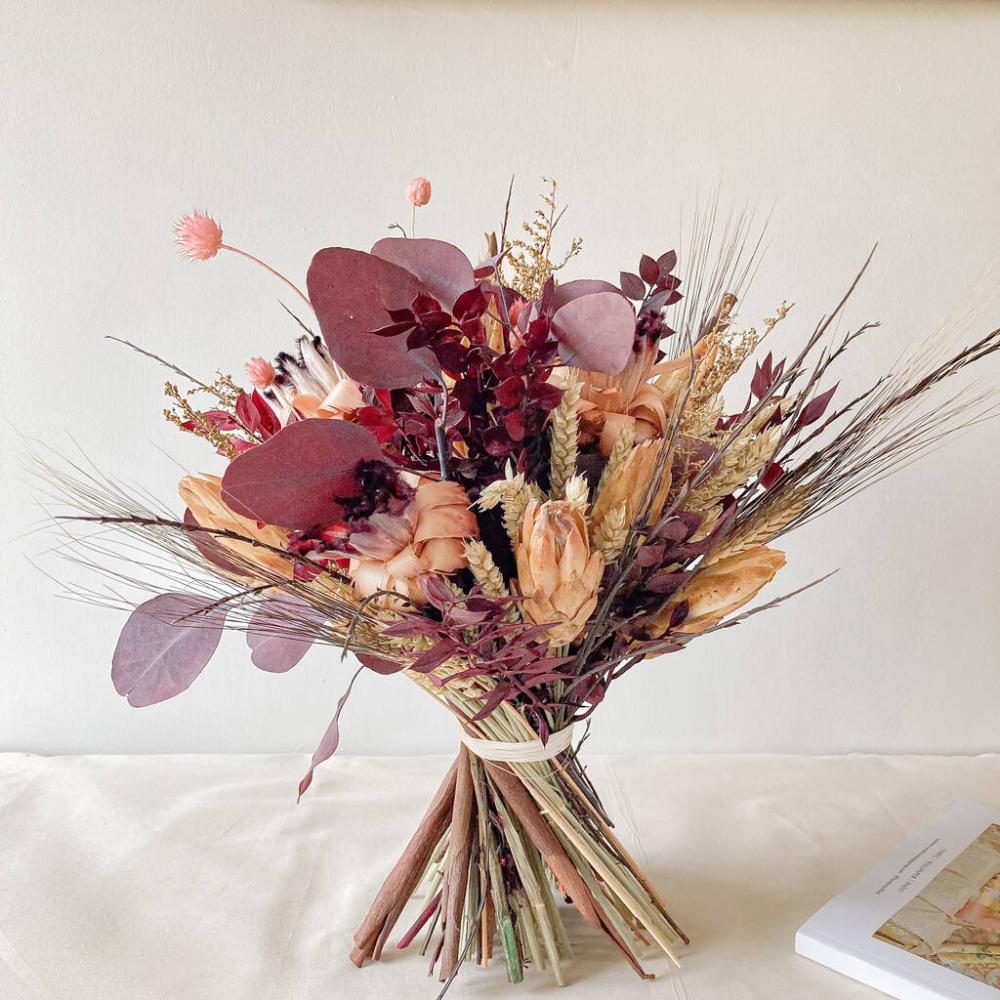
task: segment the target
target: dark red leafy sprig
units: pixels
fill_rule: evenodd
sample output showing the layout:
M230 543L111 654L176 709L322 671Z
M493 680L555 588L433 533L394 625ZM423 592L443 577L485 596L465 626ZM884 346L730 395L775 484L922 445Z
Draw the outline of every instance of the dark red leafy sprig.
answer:
M556 707L548 695L552 684L572 679L566 669L573 657L549 655L548 626L508 620L511 607L519 598L491 598L475 587L467 596L458 597L438 578L430 577L421 582L428 604L438 613L439 621L422 612L401 612L402 619L385 630L385 635L397 638L431 637L433 645L413 658L408 668L429 675L434 685L443 686L454 681L489 677L494 685L473 720L484 719L506 701L516 703L535 725L541 739L548 737L546 713ZM444 675L431 673L451 661L454 668Z

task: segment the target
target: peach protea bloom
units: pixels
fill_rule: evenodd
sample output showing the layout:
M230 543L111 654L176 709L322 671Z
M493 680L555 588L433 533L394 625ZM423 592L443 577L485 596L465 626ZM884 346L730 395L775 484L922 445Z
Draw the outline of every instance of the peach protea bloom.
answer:
M591 551L586 522L582 514L567 501L532 501L527 504L515 553L518 573L517 587L523 598L522 611L534 624L552 624L548 637L554 645L567 644L579 635L596 607L597 593L605 564L599 553Z
M176 223L174 228L177 244L183 255L190 259L204 261L214 257L222 246L223 234L222 229L218 222L205 213L196 210L185 216Z
M616 508L625 507L625 523L630 524L640 512L645 495L656 469L660 443L654 440L648 440L634 447L617 466L596 497L590 520L592 531L596 534L605 517ZM668 457L649 512L649 520L654 523L660 515L671 485L671 463Z
M785 565L786 559L782 552L760 545L743 552L720 559L701 570L683 587L676 593L670 603L659 614L643 619L641 623L652 638L658 638L667 630L673 612L682 601L688 601L687 617L673 630L680 633L695 634L711 628L752 599L774 576Z
M582 388L578 410L582 438L586 441L597 439L601 455L608 456L626 425L634 428L634 440L639 443L664 436L668 428L673 407L679 393L687 385L692 356L700 374L714 357L715 342L708 338L677 359L656 365L657 344L653 339L642 335L636 337L636 346L626 367L620 374L612 376L594 372L581 372Z
M610 375L594 372L581 372L582 388L578 411L582 436L584 440L597 438L601 454L608 456L625 427L632 425L637 443L666 434L669 420L669 408L661 390L649 382L655 360L657 345L651 338L639 336L629 362L619 375Z
M380 590L394 591L420 604L425 601L420 586L420 578L432 574L450 574L467 566L464 539L479 537L475 515L469 510L469 498L460 485L449 481L422 481L401 516L375 514L368 519L369 530L352 532L349 542L355 554L350 561L349 573L356 590L363 597L368 597Z
M691 390L693 395L697 396L707 376L712 369L718 353L718 336L710 335L697 343L691 351L686 352L676 359L659 363L653 369L653 384L660 390L667 404L668 411L672 409L681 393L684 392L691 377L692 360L695 365L695 372Z
M250 381L257 388L262 390L268 388L275 380L275 370L272 364L261 357L255 357L246 363L245 370Z

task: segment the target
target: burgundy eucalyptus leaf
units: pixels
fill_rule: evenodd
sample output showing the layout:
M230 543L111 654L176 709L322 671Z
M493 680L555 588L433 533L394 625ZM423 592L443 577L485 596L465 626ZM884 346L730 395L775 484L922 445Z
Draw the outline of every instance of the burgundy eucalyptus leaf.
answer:
M424 287L413 273L381 257L346 248L334 248L320 250L314 257L307 275L308 292L326 344L333 358L357 381L379 388L403 388L440 375L437 362L430 350L409 351L402 335L385 337L377 336L372 332L386 327L390 311L408 307Z
M618 291L593 293L573 299L554 313L552 321L553 332L560 345L560 352L565 362L586 370L612 375L621 373L630 358L633 346L636 320L632 305Z
M441 578L435 574L425 574L418 579L421 590L428 602L440 610L451 605L455 602L455 594Z
M381 452L377 438L362 426L339 420L307 419L288 426L264 443L233 459L222 480L222 499L236 514L293 530L308 530L340 519L344 510L336 500L359 495L359 488L355 472L360 463L381 460Z
M460 249L444 241L422 238L387 237L377 242L372 249L371 254L404 269L416 277L420 284L450 311L461 294L475 287L476 280L471 263Z
M472 319L480 317L486 310L488 303L482 289L477 286L462 293L456 300L452 308L452 312L458 319Z
M316 767L331 757L336 751L339 745L340 736L339 721L342 711L351 693L355 682L363 668L359 668L352 676L347 688L337 703L335 714L314 753L311 759L311 763L306 775L299 784L298 795L300 799L311 785Z
M447 638L441 640L430 649L420 654L410 665L410 669L420 673L428 673L440 666L454 655L461 648L456 640Z
M274 597L261 604L255 611L246 631L246 640L251 652L251 662L261 670L272 673L285 673L298 663L315 641L314 637L295 634L291 623L300 622L320 626L327 617L310 603L292 595L283 594Z
M134 707L145 707L173 697L187 689L205 667L218 647L225 618L224 612L213 607L215 600L188 594L171 592L157 596L138 606L131 614L121 632L112 660L112 680L116 690Z

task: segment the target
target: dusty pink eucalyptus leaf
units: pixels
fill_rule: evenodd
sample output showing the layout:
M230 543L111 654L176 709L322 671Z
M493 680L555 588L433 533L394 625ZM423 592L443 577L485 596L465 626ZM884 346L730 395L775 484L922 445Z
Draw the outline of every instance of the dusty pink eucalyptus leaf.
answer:
M406 664L393 660L371 654L367 654L357 653L357 658L365 667L380 675L387 676L397 673L404 669Z
M112 680L116 690L134 707L145 707L173 697L187 689L208 663L219 645L225 614L217 608L207 610L215 600L182 593L165 593L141 604L131 614L121 632L112 660Z
M338 520L344 512L337 500L358 495L355 471L359 463L382 459L377 438L362 426L339 420L307 419L288 425L267 441L240 455L231 462L222 480L221 498L237 514L291 530L307 530Z
M417 277L406 269L380 257L347 248L327 248L315 254L307 275L308 293L327 346L334 359L357 381L378 388L404 388L439 376L440 368L432 352L425 347L411 352L407 347L405 333L388 338L373 333L390 322L389 310L408 308L423 287Z
M339 745L340 736L339 721L341 713L352 691L355 681L364 668L360 667L353 675L346 690L337 703L335 714L314 753L307 773L299 784L298 793L300 799L312 783L315 768L328 759L335 753Z
M553 291L551 301L551 310L556 311L574 299L600 292L613 292L621 296L621 290L611 283L600 279L577 279L557 286Z
M244 567L231 560L224 547L217 542L211 533L202 531L192 532L188 533L189 539L207 561L223 571L235 575L246 577L250 575ZM186 508L183 517L184 524L194 527L201 527L190 510Z
M387 237L377 242L370 252L375 256L405 269L417 278L424 289L440 302L443 307L450 311L459 296L473 287L476 283L472 265L460 249L446 242L432 239Z
M293 622L306 622L306 629L312 625L320 626L325 620L325 616L311 604L292 595L279 595L263 603L256 609L246 632L246 640L251 652L251 662L261 670L273 673L284 673L293 668L303 657L315 641L314 637L295 635Z
M565 362L583 369L613 375L620 373L628 362L632 351L635 328L635 314L629 301L618 292L603 291L583 295L570 301L557 310L552 317L553 332L560 345L560 354Z

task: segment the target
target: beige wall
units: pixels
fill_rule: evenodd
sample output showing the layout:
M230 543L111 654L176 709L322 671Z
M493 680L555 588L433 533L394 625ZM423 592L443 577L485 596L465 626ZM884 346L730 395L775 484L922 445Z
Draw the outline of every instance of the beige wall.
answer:
M540 174L556 176L569 207L564 232L585 239L574 275L606 276L680 242L678 221L718 186L729 201L770 210L769 249L741 315L755 322L785 297L798 303L781 343L791 346L837 298L876 239L881 249L844 322L882 319L884 326L842 369L846 385L858 385L959 306L999 249L1000 4L338 3L320 0L139 2L2 0L0 268L4 474L0 483L3 600L0 627L0 749L115 751L312 748L348 676L333 654L316 652L284 678L255 672L235 635L191 691L171 704L136 712L114 695L107 673L119 616L56 600L51 582L27 564L52 537L17 537L38 515L9 471L15 429L71 453L70 433L102 469L134 479L171 500L178 471L160 448L194 471L216 467L210 453L160 420L162 371L102 339L106 333L131 338L195 371L236 370L249 354L274 354L295 334L276 302L279 289L232 258L194 266L175 256L169 224L193 205L212 210L232 238L301 277L315 248L333 243L366 247L406 212L402 188L418 172L432 178L435 198L419 219L421 230L478 250L482 232L496 224L510 174L517 174L516 214L529 212ZM795 603L631 673L601 706L591 746L603 750L997 750L1000 695L998 426L983 427L789 541L785 590L839 566L842 572ZM366 676L344 720L344 752L446 749L454 740L449 721L405 683Z

